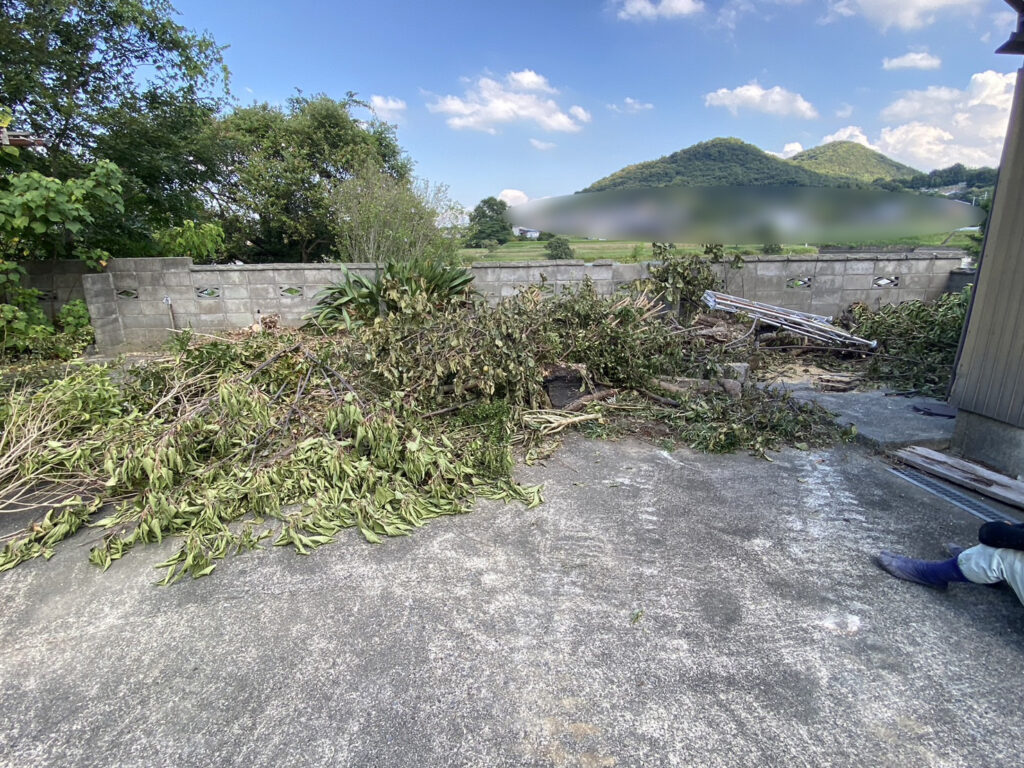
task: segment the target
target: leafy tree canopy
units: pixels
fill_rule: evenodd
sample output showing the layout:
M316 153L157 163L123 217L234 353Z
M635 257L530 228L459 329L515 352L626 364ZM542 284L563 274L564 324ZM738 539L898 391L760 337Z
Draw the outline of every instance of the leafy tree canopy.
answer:
M512 238L511 227L506 217L508 206L506 202L491 196L480 201L470 215L470 233L466 243L468 247L484 247L484 242L490 240L495 241L499 244L508 243Z
M165 0L0 0L0 59L4 60L0 86L0 102L13 110L13 126L49 138L50 173L57 176L64 154L92 160L98 136L110 126L111 113L135 105L144 94L161 94L167 99L194 100L227 81L220 50L210 36L189 31L172 20L173 7ZM206 102L216 106L218 98L207 97Z
M202 212L201 189L217 175L217 163L197 139L225 102L227 75L220 49L208 35L195 33L172 21L173 7L165 0L0 0L0 104L10 111L12 127L48 139L45 149L20 152L16 158L4 156L7 176L0 180L0 186L11 186L11 174L36 171L60 183L90 179L105 160L121 168L118 193L123 195L122 205L97 213L76 232L67 231L64 251L80 249L73 241L89 241L117 255L144 255L152 252L151 232ZM29 256L56 252L52 248Z
M213 204L225 221L228 255L248 261L308 261L335 257L337 250L332 225L332 197L339 184L353 177L359 169L371 168L404 185L408 180L412 165L398 144L392 127L382 122L365 123L352 118L351 108L364 105L351 94L341 101L322 95L312 97L296 96L283 108L262 104L235 110L212 127L211 141L220 148L226 170L220 184L211 191Z

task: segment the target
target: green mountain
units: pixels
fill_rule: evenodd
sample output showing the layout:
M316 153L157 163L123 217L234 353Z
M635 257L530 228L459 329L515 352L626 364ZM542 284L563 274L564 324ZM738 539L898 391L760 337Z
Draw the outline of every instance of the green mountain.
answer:
M848 141L836 141L803 151L789 158L788 162L820 174L870 183L878 179L890 180L911 178L919 172L861 144Z
M616 189L630 189L671 185L694 186L832 186L843 185L846 180L786 161L765 152L757 147L734 138L718 138L700 143L655 160L628 166L592 184L583 191L589 192Z

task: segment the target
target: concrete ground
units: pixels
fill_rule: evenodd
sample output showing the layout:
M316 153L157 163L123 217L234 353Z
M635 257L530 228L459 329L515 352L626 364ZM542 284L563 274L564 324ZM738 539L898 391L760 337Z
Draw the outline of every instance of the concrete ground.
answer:
M815 389L810 383L801 382L780 387L789 391L796 400L815 402L834 414L836 423L843 427L856 426L858 441L876 450L887 451L911 445L916 445L941 450L948 447L954 431L954 419L920 413L915 407L943 407L945 401L919 396L905 397L884 389L842 392L823 392Z
M574 436L546 465L521 470L523 481L545 483L547 503L534 510L485 502L470 515L433 522L413 536L371 547L355 531L306 558L275 548L226 561L212 577L165 588L151 586L168 546L139 550L101 574L74 539L49 562L35 561L0 576L0 765L5 766L855 766L1017 766L1024 715L1024 609L1009 591L960 584L942 594L890 578L871 564L871 554L885 548L939 558L944 540L973 541L978 521L886 471L882 460L853 445L818 453L786 450L771 463L745 455L705 456L683 451L669 454L640 442L592 442Z

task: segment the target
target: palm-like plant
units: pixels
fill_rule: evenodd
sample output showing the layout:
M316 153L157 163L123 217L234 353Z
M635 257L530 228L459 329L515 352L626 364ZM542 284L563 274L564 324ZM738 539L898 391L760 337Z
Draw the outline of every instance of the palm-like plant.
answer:
M463 267L444 261L428 259L414 259L406 261L392 261L373 279L347 271L344 280L330 286L316 295L317 303L306 316L306 327L318 326L325 329L348 328L394 310L404 297L426 296L438 305L466 298L472 293L473 273Z

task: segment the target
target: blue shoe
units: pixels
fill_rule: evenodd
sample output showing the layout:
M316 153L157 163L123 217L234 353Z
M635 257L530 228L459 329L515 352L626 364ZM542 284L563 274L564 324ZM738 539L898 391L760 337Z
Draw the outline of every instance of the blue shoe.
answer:
M885 571L897 578L939 590L945 590L952 575L949 571L949 561L932 562L914 559L882 551L875 559L876 563Z

